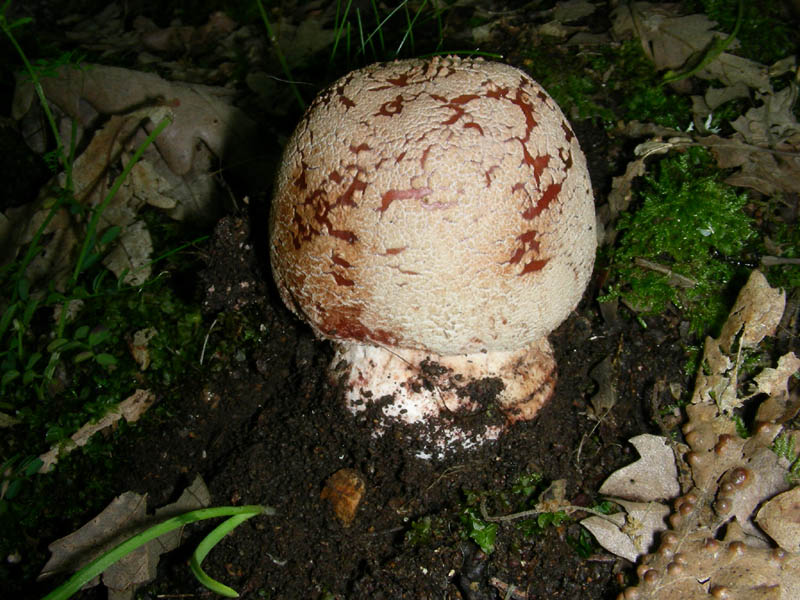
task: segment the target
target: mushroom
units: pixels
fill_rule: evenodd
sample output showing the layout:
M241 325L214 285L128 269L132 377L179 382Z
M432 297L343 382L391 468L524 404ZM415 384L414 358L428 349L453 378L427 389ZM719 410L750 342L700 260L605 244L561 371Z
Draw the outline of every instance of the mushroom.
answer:
M317 95L288 142L276 180L270 218L271 267L282 300L322 338L333 340L336 348L330 372L345 384L345 404L354 415L372 406L376 410L378 431L396 423L425 423L430 449L422 455L443 454L448 444L469 447L497 437L507 423L531 419L553 393L557 368L547 336L576 308L592 272L596 245L594 205L586 162L572 128L551 97L523 71L501 63L452 56L374 64L348 74ZM502 420L473 434L459 417L481 409L475 390L491 390Z

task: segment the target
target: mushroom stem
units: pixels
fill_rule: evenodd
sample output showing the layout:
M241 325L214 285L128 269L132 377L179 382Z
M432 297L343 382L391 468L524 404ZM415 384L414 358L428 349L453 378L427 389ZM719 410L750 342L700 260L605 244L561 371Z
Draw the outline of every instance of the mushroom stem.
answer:
M421 350L398 348L385 348L374 345L339 341L332 364L333 376L344 383L346 408L355 415L374 405L379 409L378 432L395 422L410 424L427 422L434 418L442 419L442 425L430 439L435 443L459 439L471 446L497 437L508 423L531 419L552 394L556 379L556 366L551 346L545 337L519 350L444 356ZM458 424L459 418L477 414L492 407L486 404L487 399L493 400L502 418L499 425L489 426L479 436L466 436Z

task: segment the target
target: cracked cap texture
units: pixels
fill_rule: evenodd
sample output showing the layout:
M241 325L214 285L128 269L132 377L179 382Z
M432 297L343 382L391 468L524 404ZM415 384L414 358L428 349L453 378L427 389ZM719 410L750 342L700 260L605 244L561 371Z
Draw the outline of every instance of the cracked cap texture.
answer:
M377 64L349 73L317 96L289 140L276 181L270 216L270 248L273 273L284 302L325 338L386 346L419 349L443 355L515 350L549 334L576 307L592 271L596 246L594 203L586 162L573 130L551 97L525 73L509 65L481 60L437 57Z

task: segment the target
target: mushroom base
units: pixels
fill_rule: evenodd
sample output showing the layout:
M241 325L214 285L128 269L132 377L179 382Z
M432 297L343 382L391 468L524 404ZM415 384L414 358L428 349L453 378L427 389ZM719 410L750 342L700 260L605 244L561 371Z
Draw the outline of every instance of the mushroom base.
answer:
M344 382L346 406L351 413L358 414L369 409L375 411L376 434L380 435L388 427L395 424L426 425L422 443L428 450L418 453L422 458L443 457L450 450L469 449L498 438L508 425L517 421L532 419L553 393L556 380L556 366L551 346L545 337L522 349L511 352L494 352L447 356L440 356L426 351L397 348L387 348L349 342L339 342L331 365L333 378ZM494 424L474 424L479 413L495 412Z

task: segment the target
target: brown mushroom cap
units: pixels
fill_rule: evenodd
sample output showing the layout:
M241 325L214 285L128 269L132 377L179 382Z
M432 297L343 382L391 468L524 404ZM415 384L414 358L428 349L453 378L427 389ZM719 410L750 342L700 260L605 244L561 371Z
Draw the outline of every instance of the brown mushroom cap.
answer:
M372 65L348 74L318 95L288 142L275 187L270 223L272 270L283 300L324 338L431 352L442 356L514 351L541 339L562 322L578 303L592 271L596 244L594 206L585 158L569 124L550 96L524 72L504 64L473 59L435 57Z

